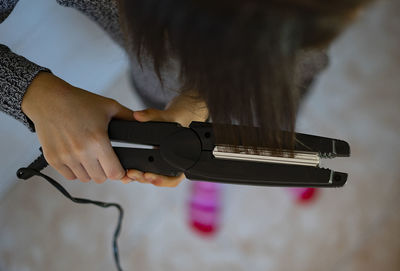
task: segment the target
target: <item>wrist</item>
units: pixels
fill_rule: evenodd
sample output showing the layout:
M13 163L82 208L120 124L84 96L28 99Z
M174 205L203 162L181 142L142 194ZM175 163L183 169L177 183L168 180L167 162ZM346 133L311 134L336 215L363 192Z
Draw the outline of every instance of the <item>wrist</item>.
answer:
M47 102L48 98L50 101L55 98L50 94L55 94L58 90L66 89L69 84L59 78L48 72L39 72L35 77L27 89L22 100L21 107L22 112L30 119L34 122L38 115L42 113L45 109L45 106L52 103Z

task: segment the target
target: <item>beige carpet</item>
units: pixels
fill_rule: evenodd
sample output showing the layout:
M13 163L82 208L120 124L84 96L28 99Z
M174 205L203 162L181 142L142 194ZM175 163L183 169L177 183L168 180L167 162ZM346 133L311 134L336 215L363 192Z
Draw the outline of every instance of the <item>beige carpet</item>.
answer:
M163 189L136 183L126 185L110 181L103 185L61 181L73 195L108 201L119 201L126 210L120 243L121 262L125 270L145 271L166 270L247 270L283 270L311 271L316 270L381 270L390 271L400 270L400 28L400 0L376 2L330 49L331 65L317 82L302 111L298 126L299 131L341 138L351 142L352 158L329 160L326 166L350 173L349 181L344 188L323 190L315 203L308 206L297 206L286 189L224 186L223 222L220 232L214 239L206 240L193 233L186 223L186 208L189 180L175 189ZM45 182L36 178L26 182L20 182L0 201L0 270L115 270L111 250L111 237L117 217L114 209L105 210L94 206L82 206L71 203ZM141 104L126 91L129 86L128 77L124 73L107 94L138 110ZM49 168L46 172L60 180L59 175Z

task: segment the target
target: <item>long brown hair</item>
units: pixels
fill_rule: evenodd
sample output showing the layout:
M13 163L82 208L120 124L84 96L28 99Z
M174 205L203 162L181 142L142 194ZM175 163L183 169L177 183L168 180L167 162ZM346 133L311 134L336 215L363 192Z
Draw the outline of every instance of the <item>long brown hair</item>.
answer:
M215 130L217 138L237 145L264 146L276 148L290 148L293 143L293 135L299 98L299 90L293 81L298 53L304 49L325 46L342 30L354 13L366 0L339 0L335 1L315 0L235 0L228 1L212 0L120 0L121 17L130 49L135 51L139 59L144 56L149 56L153 60L154 68L158 75L169 58L174 57L180 62L180 77L183 86L180 91L197 90L199 97L206 102L212 120L217 123L236 124L261 127L256 133L246 129L233 132L222 127ZM282 130L290 132L282 134Z

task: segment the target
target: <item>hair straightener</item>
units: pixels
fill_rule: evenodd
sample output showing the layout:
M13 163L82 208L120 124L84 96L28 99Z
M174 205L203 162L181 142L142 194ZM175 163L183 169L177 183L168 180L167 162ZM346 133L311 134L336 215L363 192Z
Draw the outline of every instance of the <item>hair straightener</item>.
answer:
M226 142L216 142L213 132L213 124L204 122L192 122L188 128L184 127L177 123L165 122L144 122L117 120L112 120L109 125L109 137L111 141L155 146L153 149L143 148L113 147L124 169L136 169L141 171L170 176L177 176L183 172L188 179L235 184L267 186L322 187L339 187L344 185L347 179L347 174L329 169L319 167L322 158L346 157L350 156L350 148L348 143L341 140L311 135L295 133L296 142L291 156L289 151L284 151L277 155L267 149L260 151L256 154L249 154L246 146L231 146ZM36 161L39 171L48 164L44 161ZM30 177L21 173L17 176L24 179ZM235 124L229 128L235 128Z
M319 167L321 158L331 158L339 156L350 156L350 149L349 144L340 140L297 133L294 151L292 158L289 151L283 151L278 157L266 149L256 154L249 154L246 146L230 146L228 142L216 142L213 131L213 124L202 122L192 122L188 129L176 123L160 122L142 122L115 120L110 123L109 130L109 136L112 141L135 143L155 146L155 149L143 149L119 147L113 147L124 168L138 169L144 172L151 172L163 175L176 176L183 172L188 179L235 184L271 186L339 187L344 185L347 179L347 174ZM233 125L230 127L233 131L240 126Z
M170 176L177 176L183 172L188 179L234 184L266 186L319 187L341 187L346 183L348 174L320 167L321 158L350 157L350 148L348 143L341 140L311 135L296 133L294 151L284 150L277 153L266 148L257 148L258 152L251 152L249 147L243 146L232 146L231 142L217 141L213 131L213 124L204 122L192 122L188 128L177 123L165 122L144 122L117 120L112 120L109 125L108 133L111 141L126 143L133 143L153 146L149 148L113 147L124 169L136 169L141 171ZM119 256L117 242L120 230L123 213L122 207L115 203L108 203L73 197L56 181L40 172L44 168L48 165L43 154L26 168L20 168L17 173L18 178L27 179L35 175L43 177L67 197L76 203L90 203L106 208L112 206L119 210L119 217L113 240L114 256L118 271L122 269L119 262ZM233 131L242 127L229 124L229 129ZM245 129L258 129L254 127L245 127Z

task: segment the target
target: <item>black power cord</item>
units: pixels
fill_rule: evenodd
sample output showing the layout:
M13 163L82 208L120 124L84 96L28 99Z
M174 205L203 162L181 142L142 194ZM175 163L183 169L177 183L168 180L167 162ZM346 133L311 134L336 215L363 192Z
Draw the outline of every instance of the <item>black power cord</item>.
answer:
M115 203L110 203L98 201L82 198L78 198L71 196L69 192L61 185L56 181L50 177L40 172L43 168L45 168L48 164L42 153L37 159L26 168L20 168L17 172L17 176L18 178L26 180L33 176L39 176L43 178L47 181L63 194L67 198L76 203L83 204L93 204L99 206L103 208L114 207L118 210L119 213L117 225L113 237L113 252L114 258L116 265L118 271L122 271L119 258L119 252L117 240L120 233L123 216L123 208L119 204Z

